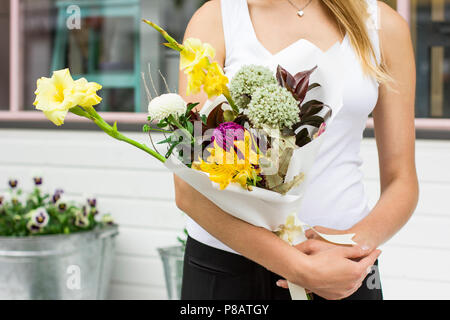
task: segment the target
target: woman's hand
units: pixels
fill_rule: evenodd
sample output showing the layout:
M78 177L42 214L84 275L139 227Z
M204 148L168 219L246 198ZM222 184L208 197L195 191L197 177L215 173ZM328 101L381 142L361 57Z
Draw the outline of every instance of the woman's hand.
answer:
M376 245L370 240L368 236L357 230L350 229L348 230L338 230L324 227L320 226L314 226L313 228L314 230L310 229L305 232L305 235L307 239L327 242L314 231L329 235L351 234L355 233L355 237L353 239L363 250L370 251L376 249Z
M370 268L382 252L379 250L375 250L370 253L358 246L348 247L341 247L316 240L310 240L303 243L303 248L307 248L305 252L310 252L309 261L306 268L299 269L297 279L291 282L298 284L312 292L326 299L335 300L346 298L358 290L366 276L370 272ZM287 282L280 280L277 285L287 288Z

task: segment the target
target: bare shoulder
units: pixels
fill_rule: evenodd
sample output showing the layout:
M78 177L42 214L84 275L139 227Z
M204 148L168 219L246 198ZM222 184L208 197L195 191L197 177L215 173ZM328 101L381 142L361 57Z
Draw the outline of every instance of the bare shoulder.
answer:
M185 38L189 38L192 37L197 38L212 45L216 50L217 58L220 59L224 56L225 44L223 32L221 8L221 0L210 0L197 10L191 19L187 27L185 34Z
M379 10L380 16L380 35L386 40L390 42L394 42L400 40L410 40L410 30L409 26L407 22L400 14L385 3L381 1L378 1Z
M387 60L391 60L392 57L399 55L410 55L410 50L412 53L412 43L409 25L405 19L396 11L386 4L378 0L380 19L380 29L379 31L383 55Z

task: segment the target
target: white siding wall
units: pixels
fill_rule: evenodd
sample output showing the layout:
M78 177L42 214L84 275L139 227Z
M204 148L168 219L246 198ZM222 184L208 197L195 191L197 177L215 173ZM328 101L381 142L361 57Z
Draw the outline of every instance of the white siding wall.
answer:
M70 196L77 199L86 194L96 194L102 212L111 212L120 226L120 234L117 240L117 251L110 297L120 299L166 299L162 266L156 251L158 247L177 244L176 238L183 230L183 218L173 201L173 185L171 176L159 163L143 153L97 132L83 132L32 130L2 130L0 132L0 190L5 186L8 177L18 177L24 189L31 188L30 175L34 169L44 172L45 187L51 190L58 187L65 188ZM380 269L386 299L418 299L425 298L450 299L450 199L450 141L417 141L418 168L421 184L421 197L419 206L413 218L397 236L384 246ZM378 168L376 148L373 138L363 141L362 156L365 161L363 168L366 177L365 182L373 204L378 198ZM131 133L131 137L146 142L144 134Z

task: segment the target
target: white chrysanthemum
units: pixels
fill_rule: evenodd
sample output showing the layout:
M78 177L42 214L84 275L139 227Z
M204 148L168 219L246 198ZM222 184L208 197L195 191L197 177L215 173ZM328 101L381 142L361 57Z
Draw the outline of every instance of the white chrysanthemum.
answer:
M170 116L171 115L176 116L180 116L184 114L187 109L187 105L183 98L177 94L170 93L168 94L164 94L160 96L155 98L149 103L148 110L149 115L152 120L160 121Z

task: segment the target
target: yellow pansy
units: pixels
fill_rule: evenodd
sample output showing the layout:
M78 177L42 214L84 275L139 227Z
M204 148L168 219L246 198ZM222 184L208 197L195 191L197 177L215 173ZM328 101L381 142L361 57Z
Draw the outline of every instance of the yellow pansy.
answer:
M46 117L58 126L62 125L69 110L79 105L85 107L90 107L100 102L101 98L97 96L96 92L101 89L101 86L95 83L88 83L86 79L82 79L74 81L70 73L69 68L53 72L52 78L41 77L37 82L37 89L35 92L36 97L34 104L37 110L43 111Z
M214 97L219 96L228 91L227 85L229 81L227 77L224 74L221 68L217 62L213 62L208 67L206 76L204 80L204 90L210 99Z
M180 69L185 71L187 73L191 72L192 69L196 67L200 64L211 61L215 56L215 52L214 48L210 45L206 43L202 43L199 39L193 38L189 38L184 41L183 45L183 49L180 53Z

